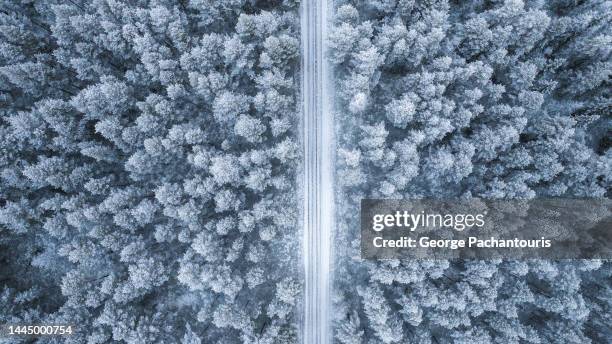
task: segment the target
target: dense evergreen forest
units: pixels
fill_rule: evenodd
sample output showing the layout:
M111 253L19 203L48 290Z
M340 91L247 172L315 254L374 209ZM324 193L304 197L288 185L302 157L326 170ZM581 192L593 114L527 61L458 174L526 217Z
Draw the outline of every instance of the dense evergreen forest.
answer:
M71 336L0 337L0 343L80 343L300 344L304 297L302 205L304 191L301 81L303 77L299 0L9 0L0 2L0 324L72 324L76 332ZM324 90L334 110L336 227L334 232L331 316L334 344L608 343L612 337L612 262L608 260L365 260L360 257L360 199L457 199L610 198L612 194L612 58L612 2L604 0L330 0L332 12L325 54L333 76L333 89Z
M606 343L611 339L612 265L609 261L583 260L553 261L541 260L519 261L500 260L482 261L366 261L359 259L359 199L368 198L413 199L431 198L444 199L473 198L512 199L542 197L610 197L612 175L610 73L612 5L609 1L520 1L448 1L375 0L369 1L336 1L334 28L330 38L330 58L335 67L337 112L339 212L338 216L335 287L335 339L342 344L377 343Z
M64 337L65 343L296 343L299 320L296 313L301 291L297 216L296 175L300 153L297 135L296 95L299 84L299 4L289 1L256 1L84 0L52 1L3 1L0 5L0 215L0 323L53 324L75 324L76 334ZM38 343L55 342L59 337L39 337Z

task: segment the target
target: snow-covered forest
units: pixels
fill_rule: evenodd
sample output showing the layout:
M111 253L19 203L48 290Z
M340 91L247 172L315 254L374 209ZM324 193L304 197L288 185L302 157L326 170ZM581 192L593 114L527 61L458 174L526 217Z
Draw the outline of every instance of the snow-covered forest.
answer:
M612 336L612 260L365 260L360 257L360 199L530 199L538 197L608 198L612 197L612 34L612 1L604 0L329 0L330 13L326 1L294 0L7 0L0 3L0 333L6 324L58 324L75 326L72 336L0 336L0 343L70 343L293 344L323 337L320 322L305 330L305 302L310 301L313 320L329 319L334 344L372 344L609 343ZM309 242L310 252L304 249L304 217L322 225L319 214L305 214L304 199L316 211L321 189L307 184L321 179L321 166L335 165L333 196L335 219L332 265L320 270L326 275L304 279L305 265L329 265L313 248L332 243ZM316 131L304 140L304 79L308 79L310 93L327 99L309 99L310 122L321 126L321 116L334 116L335 160L313 148L331 139ZM330 16L329 29L313 28L308 45L325 51L328 61L312 60L318 68L301 68L306 53L316 60L322 51L304 51L302 23L317 23ZM305 140L312 144L311 180L304 178ZM305 69L332 71L332 89L324 88L328 75L306 75ZM332 280L331 305L317 289ZM316 302L306 299L305 287L309 282ZM323 113L322 102L333 107L333 114Z
M330 39L330 59L335 68L338 136L338 213L334 301L334 333L336 341L343 344L384 343L608 343L612 336L612 263L608 261L581 260L569 261L507 261L363 261L359 257L359 200L363 198L417 199L424 198L457 198L610 197L612 176L610 59L612 10L610 1L518 1L445 1L375 0L367 1L336 1L333 28Z
M0 3L0 324L73 324L77 332L60 340L66 343L297 343L299 316L296 312L301 295L298 212L295 182L300 160L296 96L299 85L299 3L292 1L48 0L8 1ZM31 342L29 338L0 339L0 343ZM58 337L39 337L38 343L58 342Z

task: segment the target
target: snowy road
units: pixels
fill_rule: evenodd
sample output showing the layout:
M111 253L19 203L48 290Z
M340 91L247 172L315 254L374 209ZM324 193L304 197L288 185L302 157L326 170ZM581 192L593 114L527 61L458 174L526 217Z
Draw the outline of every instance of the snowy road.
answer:
M330 342L329 328L331 301L330 295L331 237L333 223L333 120L329 102L330 93L326 92L329 79L327 66L323 57L324 45L327 29L328 0L306 0L302 2L301 15L302 50L302 98L304 161L304 189L303 219L304 229L303 252L305 271L305 281L303 339L305 344L321 344Z

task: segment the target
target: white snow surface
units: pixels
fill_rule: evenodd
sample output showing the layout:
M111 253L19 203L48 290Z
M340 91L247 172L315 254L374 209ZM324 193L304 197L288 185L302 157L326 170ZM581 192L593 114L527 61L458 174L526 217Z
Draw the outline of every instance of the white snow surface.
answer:
M330 323L331 301L330 292L331 248L331 240L334 223L334 195L333 182L334 128L330 97L334 93L329 88L330 82L329 71L324 54L330 8L327 0L304 0L301 4L302 68L302 114L304 157L303 194L303 252L305 273L304 314L302 333L303 342L307 344L330 344Z

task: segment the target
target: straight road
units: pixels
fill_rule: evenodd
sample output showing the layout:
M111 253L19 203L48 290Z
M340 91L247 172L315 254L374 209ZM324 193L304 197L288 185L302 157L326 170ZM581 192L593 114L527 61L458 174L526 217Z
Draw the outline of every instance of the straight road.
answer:
M324 55L324 51L327 32L327 16L330 8L327 0L303 0L301 4L302 70L302 112L304 159L304 169L303 224L304 228L303 249L305 272L303 339L305 344L330 344L330 318L331 301L330 294L331 234L334 222L333 179L333 121L329 98L334 92L328 92L329 72Z

